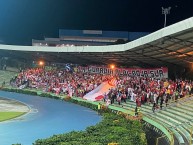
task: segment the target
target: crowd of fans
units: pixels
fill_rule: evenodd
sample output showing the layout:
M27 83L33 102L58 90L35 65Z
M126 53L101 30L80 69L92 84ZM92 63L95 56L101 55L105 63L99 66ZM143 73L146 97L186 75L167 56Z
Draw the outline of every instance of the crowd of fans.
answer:
M158 107L162 109L164 103L167 107L169 99L170 100L175 101L180 98L185 97L183 96L190 95L193 91L193 82L189 81L185 81L178 79L174 81L166 79L143 78L137 77L128 77L122 76L124 77L117 77L117 82L116 89L111 89L107 96L106 94L103 100L110 98L112 104L113 102L114 104L114 100L117 100L120 106L122 100L126 103L127 98L128 100L136 102L136 107L141 107L141 105L146 103L148 104L153 103L153 108L152 106L153 113Z
M169 99L176 100L185 96L193 92L193 82L186 80L179 80L181 79L173 80L164 79L146 78L139 77L119 76L113 76L100 74L96 74L82 73L77 71L59 70L46 70L42 68L36 68L34 69L30 69L23 71L15 78L10 81L11 85L15 85L17 87L21 88L27 87L31 88L40 89L46 92L50 92L58 94L66 94L72 96L83 97L87 93L91 91L101 84L102 82L109 81L114 77L116 77L116 85L106 93L102 95L104 95L104 101L113 104L116 100L120 106L122 102L127 102L127 100L136 102L136 106L139 107L145 103L153 103L153 111L158 105L162 109L164 103L167 106Z
M10 82L13 85L20 88L28 87L31 88L40 89L46 92L50 92L58 94L66 94L72 96L77 96L82 97L88 92L94 89L103 82L111 79L111 76L104 75L100 74L86 74L79 72L75 71L61 70L46 70L41 68L38 68L34 69L29 69L18 74L18 76Z

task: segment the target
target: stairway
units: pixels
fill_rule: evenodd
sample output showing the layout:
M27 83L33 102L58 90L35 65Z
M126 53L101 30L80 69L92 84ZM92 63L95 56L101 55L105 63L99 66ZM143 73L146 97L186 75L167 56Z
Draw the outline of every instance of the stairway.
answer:
M152 111L152 104L148 105L142 105L141 109L140 109L142 113L146 115L148 118L148 116L163 124L172 131L175 137L178 141L179 145L190 145L190 140L192 141L191 145L193 145L193 140L191 136L191 130L193 130L193 96L190 97L186 98L177 102L172 103L167 107L163 107L163 110L156 110L154 114ZM113 106L120 107L127 109L135 109L136 105L134 102L129 101L126 103L121 103L121 105L119 105L116 103L113 104Z

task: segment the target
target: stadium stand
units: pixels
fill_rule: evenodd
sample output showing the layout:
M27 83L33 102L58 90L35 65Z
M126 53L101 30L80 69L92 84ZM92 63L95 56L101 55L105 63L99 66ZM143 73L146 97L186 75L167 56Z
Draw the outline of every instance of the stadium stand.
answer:
M119 107L130 110L132 109L135 110L136 106L140 108L140 112L141 112L148 117L155 118L157 122L159 122L172 131L180 144L186 144L192 141L191 132L191 127L193 124L193 115L192 111L193 97L188 95L192 93L192 89L188 89L193 87L191 81L181 81L183 80L172 81L155 79L155 80L144 78L141 80L136 77L129 77L129 80L125 80L125 77L117 77L116 87L108 92L106 98L103 95L104 101L109 102L108 106L109 105ZM107 81L112 79L112 77L103 75L89 74L85 74L85 75L80 72L74 72L57 70L46 71L41 68L37 69L31 69L21 72L15 80L15 86L21 89L27 87L44 90L46 92L53 92L57 94L65 93L70 96L74 96L83 97L87 93L92 90L97 88L102 82ZM160 98L164 97L165 96L162 110L159 108ZM168 95L167 90L163 91L163 90L158 88L168 89L173 93L169 94ZM174 97L172 97L177 90L178 94L177 99ZM130 96L131 92L127 91L133 89L134 96ZM141 105L143 95L145 95L145 101ZM23 86L25 82L28 82L29 85ZM164 87L165 81L169 84ZM153 107L153 103L156 103L156 108ZM126 94L126 102L123 96ZM144 88L143 84L146 84L146 89ZM182 96L179 94L183 90ZM149 100L147 97L149 92ZM93 86L91 90L89 88ZM61 91L65 89L65 92ZM168 98L169 102L166 101ZM158 99L156 102L156 97ZM110 102L107 100L110 99ZM62 83L62 85L58 84ZM74 93L78 91L78 93Z
M122 65L146 67L161 67L163 66L168 67L170 72L184 71L188 68L191 70L193 58L192 60L193 36L193 17L188 19L167 27L157 31L151 34L126 44L109 46L94 46L68 47L65 49L54 47L48 47L34 46L33 48L29 46L18 46L0 45L1 55L5 57L12 57L26 60L27 61L33 61L41 58L48 62L60 62L65 63L65 62L85 64L100 64L104 65L112 63L116 63L118 65ZM192 130L193 122L192 117L193 101L192 96L177 100L172 99L168 102L168 106L163 108L162 110L155 108L153 108L153 104L147 105L149 104L142 105L141 112L146 116L150 118L154 118L158 122L167 128L172 131L175 137L178 141L180 145L192 144ZM136 102L131 101L127 101L127 103L121 102L120 106L117 102L109 106L117 106L130 110L136 108ZM180 93L179 91L179 95L186 96L187 94ZM101 82L96 84L96 88ZM20 86L22 84L20 80ZM155 109L154 112L151 109Z

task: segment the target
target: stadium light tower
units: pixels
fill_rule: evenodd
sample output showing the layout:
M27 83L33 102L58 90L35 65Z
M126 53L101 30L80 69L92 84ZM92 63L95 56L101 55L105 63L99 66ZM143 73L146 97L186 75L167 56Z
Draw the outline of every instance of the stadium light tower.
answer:
M170 14L171 7L165 8L162 7L162 13L165 17L164 23L164 27L166 27L167 17L168 14Z

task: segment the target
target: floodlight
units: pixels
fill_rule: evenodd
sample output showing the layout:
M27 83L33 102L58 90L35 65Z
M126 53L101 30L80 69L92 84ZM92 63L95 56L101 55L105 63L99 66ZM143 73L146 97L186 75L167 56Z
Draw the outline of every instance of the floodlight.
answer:
M165 8L162 7L162 13L165 17L164 23L164 27L166 27L167 15L170 14L171 7Z
M111 69L115 69L115 65L113 64L111 64L110 67Z
M43 61L39 61L39 65L42 66L44 65L44 62Z

